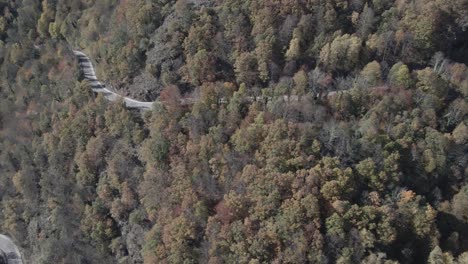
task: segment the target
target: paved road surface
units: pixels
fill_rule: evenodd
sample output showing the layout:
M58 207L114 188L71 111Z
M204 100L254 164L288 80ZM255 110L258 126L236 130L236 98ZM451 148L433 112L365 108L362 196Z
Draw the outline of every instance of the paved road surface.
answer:
M75 55L78 59L80 67L84 75L84 77L90 84L93 91L97 93L102 93L107 100L111 101L115 101L123 99L123 100L128 108L135 108L143 110L148 110L152 108L153 102L144 102L132 99L128 97L122 96L112 91L104 84L97 79L93 66L91 61L87 55L80 51L73 51Z
M78 59L81 71L83 72L85 78L90 84L93 91L97 93L102 93L106 99L110 101L114 101L123 100L128 108L134 108L142 110L150 110L155 102L146 102L140 101L127 97L120 95L116 93L110 89L103 83L98 80L96 76L94 68L90 59L86 54L80 51L74 50L73 52ZM298 101L301 99L296 95L284 95L278 97L284 100L282 101L291 102ZM350 90L344 90L340 91L333 91L315 96L319 97L332 97L339 94L348 92ZM246 99L249 101L270 101L274 98L267 96L259 96L257 97L247 97ZM196 99L188 97L180 99L180 103L183 105L190 105L196 102ZM223 104L229 102L224 98L220 98L219 103ZM388 86L383 88L388 89Z
M20 251L19 251L18 247L14 244L10 238L4 235L0 235L0 263L11 264L22 264L23 262Z

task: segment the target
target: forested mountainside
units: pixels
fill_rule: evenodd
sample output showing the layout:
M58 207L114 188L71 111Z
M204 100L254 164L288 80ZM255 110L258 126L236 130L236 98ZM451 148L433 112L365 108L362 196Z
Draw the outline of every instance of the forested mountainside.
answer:
M0 0L0 233L8 235L19 245L27 263L430 263L468 263L468 67L468 2L464 0L208 0ZM98 77L121 93L138 99L160 101L151 111L139 112L92 93L79 70L73 49L83 50L94 62ZM195 98L193 105L181 105L179 98ZM272 98L262 101L246 100L261 94ZM299 100L283 101L283 95L295 95Z

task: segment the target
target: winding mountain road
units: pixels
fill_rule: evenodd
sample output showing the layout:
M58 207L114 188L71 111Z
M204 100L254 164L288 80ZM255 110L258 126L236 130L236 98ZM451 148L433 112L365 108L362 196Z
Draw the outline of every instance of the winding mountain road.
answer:
M129 98L129 97L122 96L116 93L111 90L104 84L97 79L94 68L90 59L86 54L80 51L74 50L73 52L78 59L79 64L82 71L84 75L84 79L89 82L93 91L97 93L102 93L106 99L110 101L114 101L123 100L125 104L128 108L134 108L144 110L150 110L154 102L144 102Z
M9 237L0 234L0 263L11 264L23 264L23 262L21 254L18 248Z
M97 79L93 65L89 57L84 53L77 50L73 50L74 55L77 57L81 71L83 72L84 78L86 80L90 83L92 90L97 93L102 93L107 100L112 101L116 101L123 100L127 108L131 108L143 110L143 111L152 109L153 104L157 102L146 102L140 101L124 96L118 94L110 89L103 83ZM331 91L315 95L316 98L331 97L350 91L348 90L342 90L340 91ZM271 101L274 97L266 96L250 96L245 99L252 102L255 101ZM286 102L300 101L300 97L296 95L284 95L276 97L281 99ZM181 98L179 102L183 105L190 105L198 101L194 98L187 97L189 98ZM220 98L219 103L223 104L229 101L224 98ZM384 88L388 90L388 87Z

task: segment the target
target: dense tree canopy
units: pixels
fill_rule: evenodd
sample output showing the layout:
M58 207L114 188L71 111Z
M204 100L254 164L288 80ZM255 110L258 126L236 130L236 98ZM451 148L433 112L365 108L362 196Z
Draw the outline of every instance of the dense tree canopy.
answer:
M30 263L468 263L468 100L467 2L463 0L444 1L434 0L322 0L310 1L98 0L0 0L0 228L19 244ZM137 98L157 101L150 112L127 109L122 102L109 102L101 95L93 94L79 71L71 49L83 49L93 60L99 77L121 93Z

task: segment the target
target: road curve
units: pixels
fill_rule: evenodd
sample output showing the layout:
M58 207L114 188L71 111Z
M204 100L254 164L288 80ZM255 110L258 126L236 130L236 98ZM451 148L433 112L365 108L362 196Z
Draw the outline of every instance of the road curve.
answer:
M77 57L81 71L83 72L84 78L86 80L90 83L92 90L97 93L102 93L106 99L110 101L114 101L123 100L127 108L134 108L142 110L150 110L154 102L144 102L132 99L128 97L122 96L116 93L111 90L103 83L98 80L95 74L95 71L91 61L88 56L84 53L80 51L74 50L73 53Z
M155 102L144 102L120 95L114 92L97 79L93 65L89 57L81 51L73 50L74 55L77 57L81 71L83 72L84 78L86 80L90 83L92 90L97 93L102 93L107 100L114 101L123 100L127 108L131 108L143 110L150 110ZM339 91L334 91L326 92L314 95L314 98L326 98L333 97L337 95L349 92L349 90L343 90ZM274 99L272 96L250 96L245 98L246 100L251 102L256 101L270 101ZM286 102L292 102L299 101L300 97L296 95L283 95L283 96L274 97L279 98ZM194 98L187 97L179 99L182 105L192 105L198 100ZM225 99L227 98L219 98L217 103L224 104L229 102ZM388 90L388 87L383 87L384 90ZM375 87L381 89L382 87Z
M18 248L9 237L0 234L0 263L13 264L23 264L23 260L20 252Z

